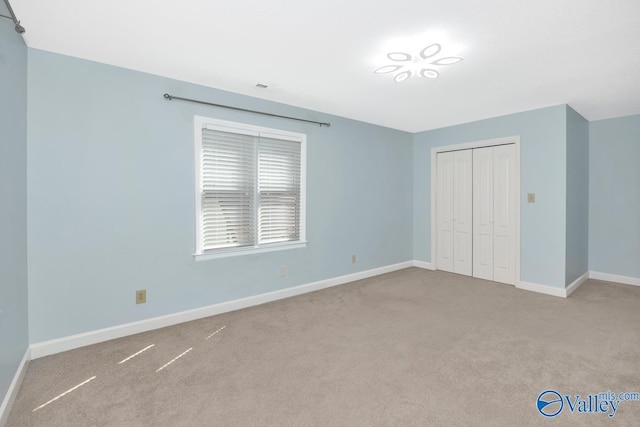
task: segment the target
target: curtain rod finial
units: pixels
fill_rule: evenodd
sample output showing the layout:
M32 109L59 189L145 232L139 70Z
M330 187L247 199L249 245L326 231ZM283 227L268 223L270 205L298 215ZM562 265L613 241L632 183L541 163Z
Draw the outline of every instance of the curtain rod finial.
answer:
M24 27L20 24L20 22L17 18L9 2L9 0L4 0L6 7L9 12L10 16L9 17L2 15L0 15L1 16L10 19L14 22L15 26L15 31L20 34L22 34L26 31Z

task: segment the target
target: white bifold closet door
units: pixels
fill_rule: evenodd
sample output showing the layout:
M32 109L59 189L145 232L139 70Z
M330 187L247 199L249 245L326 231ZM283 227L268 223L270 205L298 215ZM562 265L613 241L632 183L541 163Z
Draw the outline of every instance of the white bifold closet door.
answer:
M436 202L437 252L437 268L444 271L453 272L453 191L454 187L453 180L453 152L446 152L437 154L436 168L437 166L436 177L437 186L436 193Z
M473 276L482 279L493 280L494 274L493 270L494 244L494 202L493 198L494 190L494 176L493 147L473 149L473 205L474 209L473 216Z
M515 146L513 144L499 146L473 149L473 276L484 279L510 284L515 284L515 210L516 205L515 194Z
M472 154L471 149L437 154L437 200L436 204L437 222L437 261L438 269L471 276L473 268L472 254L473 228L472 194L473 174Z

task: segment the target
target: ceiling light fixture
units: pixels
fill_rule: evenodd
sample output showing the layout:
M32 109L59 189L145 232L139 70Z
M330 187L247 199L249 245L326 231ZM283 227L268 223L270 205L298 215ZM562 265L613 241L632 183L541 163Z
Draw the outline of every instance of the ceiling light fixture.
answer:
M387 54L387 56L390 60L397 61L410 61L413 59L411 55L407 53L403 52L392 52Z
M456 63L462 61L463 58L457 57L448 57L446 58L442 58L431 63L434 65L451 65Z
M423 59L427 59L439 53L441 49L440 45L436 43L428 46L421 51L420 55Z
M412 76L412 72L410 70L406 70L397 74L394 78L394 80L398 83L403 81L411 77Z
M379 68L374 71L375 73L382 74L391 73L397 71L403 67L404 66L398 65L387 65Z
M418 55L413 55L410 53L398 51L391 52L386 55L389 60L400 63L401 64L394 64L384 65L374 70L374 73L381 74L387 74L396 73L394 77L394 81L399 83L408 79L413 76L434 79L439 77L440 73L435 67L447 66L455 64L463 60L463 57L456 56L442 57L438 59L433 58L440 53L443 47L438 43L434 43L427 46L420 51Z
M419 72L422 77L434 79L439 77L439 72L433 69L423 69Z

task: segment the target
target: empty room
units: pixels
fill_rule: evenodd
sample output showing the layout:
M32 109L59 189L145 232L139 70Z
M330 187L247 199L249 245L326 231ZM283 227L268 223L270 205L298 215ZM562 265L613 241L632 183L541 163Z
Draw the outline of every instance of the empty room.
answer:
M340 1L161 1L1 0L0 9L0 426L437 426L638 425L640 409L640 2L634 0Z

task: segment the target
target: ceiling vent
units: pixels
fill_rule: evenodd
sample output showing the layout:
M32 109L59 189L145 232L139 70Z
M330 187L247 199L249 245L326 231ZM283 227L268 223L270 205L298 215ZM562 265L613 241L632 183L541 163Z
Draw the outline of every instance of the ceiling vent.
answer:
M280 92L280 88L277 85L273 84L262 83L259 83L255 84L254 89L261 92Z

